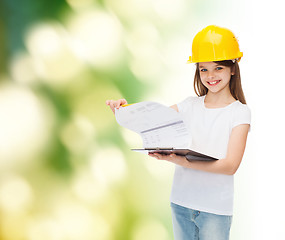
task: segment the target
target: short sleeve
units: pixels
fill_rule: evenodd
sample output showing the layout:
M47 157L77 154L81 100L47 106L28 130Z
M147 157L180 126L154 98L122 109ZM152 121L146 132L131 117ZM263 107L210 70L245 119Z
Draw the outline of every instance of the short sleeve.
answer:
M181 102L177 104L178 110L178 111L182 113L186 111L187 111L187 110L191 104L191 103L194 99L194 97L189 97L187 98Z
M237 108L235 110L233 116L232 124L232 128L233 128L239 125L243 124L247 124L251 125L251 111L247 105L245 104L239 104Z

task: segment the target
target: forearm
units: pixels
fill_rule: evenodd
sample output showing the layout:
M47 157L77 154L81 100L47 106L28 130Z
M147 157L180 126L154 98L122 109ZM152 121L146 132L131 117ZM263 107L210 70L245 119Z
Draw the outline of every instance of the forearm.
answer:
M242 160L246 144L247 135L250 125L248 124L244 124L238 126L233 129L230 138L228 146L228 151L225 158L220 159L215 161L207 162L209 161L193 161L189 162L185 157L173 154L169 155L163 155L155 153L149 155L156 158L156 159L168 161L184 167L209 172L229 175L233 175L237 170Z
M184 167L208 172L223 174L229 175L233 175L237 169L239 167L234 164L228 159L220 159L216 161L189 161L184 157L176 155L172 155L172 157L165 159L164 157L164 160L166 160L176 164Z
M217 173L221 174L232 175L235 173L237 168L232 165L227 159L221 159L214 161L192 161L190 162L184 158L186 160L181 161L181 166L188 168L205 171L208 172Z

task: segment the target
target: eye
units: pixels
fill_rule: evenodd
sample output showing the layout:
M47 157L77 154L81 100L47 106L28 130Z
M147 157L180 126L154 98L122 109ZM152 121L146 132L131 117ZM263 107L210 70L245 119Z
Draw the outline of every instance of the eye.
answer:
M206 72L208 70L204 68L199 70L202 72Z
M221 67L217 67L216 70L222 70L224 68Z

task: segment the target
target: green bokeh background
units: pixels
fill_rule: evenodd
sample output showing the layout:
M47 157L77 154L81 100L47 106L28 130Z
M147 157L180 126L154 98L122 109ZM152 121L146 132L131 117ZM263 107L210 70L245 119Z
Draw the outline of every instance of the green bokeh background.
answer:
M218 23L228 25L242 15L241 6L234 1L178 0L144 0L1 0L0 5L0 161L0 239L7 240L144 240L164 240L173 239L169 201L173 167L166 163L158 163L147 157L130 151L130 147L138 147L141 143L138 136L118 126L111 112L105 105L105 99L126 98L129 103L147 100L158 100L165 104L172 104L183 99L193 93L192 86L193 68L185 64L189 55L192 38L196 32L206 25Z

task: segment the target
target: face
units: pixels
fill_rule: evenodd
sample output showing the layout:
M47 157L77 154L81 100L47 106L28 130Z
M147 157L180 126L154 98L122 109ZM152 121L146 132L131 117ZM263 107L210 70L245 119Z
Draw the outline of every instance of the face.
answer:
M230 67L224 66L214 62L203 62L199 63L199 71L201 80L203 85L211 92L216 93L225 90L229 90L229 85L231 77L234 73L231 69Z

